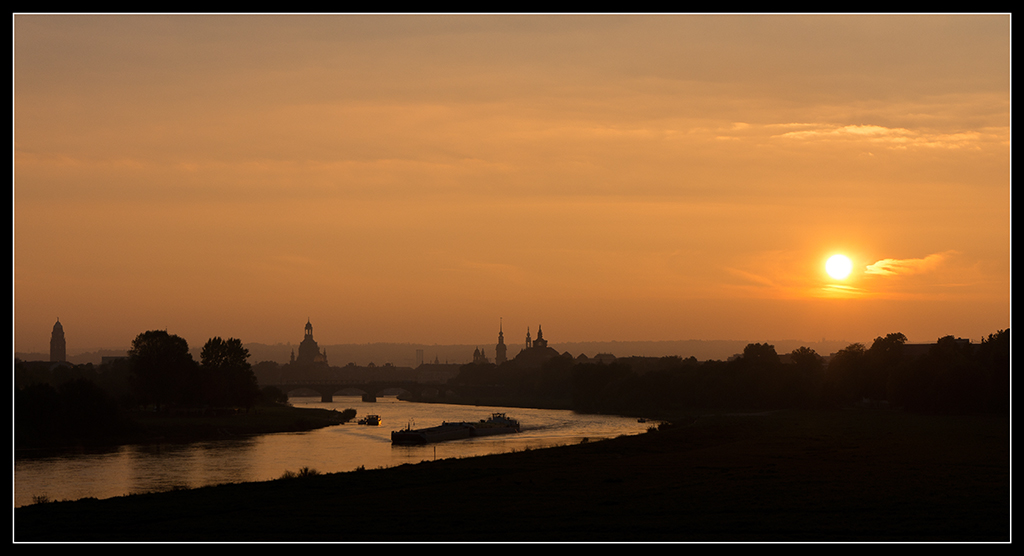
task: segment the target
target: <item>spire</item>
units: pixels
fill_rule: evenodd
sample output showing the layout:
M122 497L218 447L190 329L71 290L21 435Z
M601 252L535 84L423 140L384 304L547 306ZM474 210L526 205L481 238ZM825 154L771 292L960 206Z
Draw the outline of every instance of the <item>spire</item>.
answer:
M507 347L504 342L501 320L499 318L499 329L498 342L495 348L495 364L500 365L507 361Z
M542 330L540 325L538 325L538 331L537 336L532 345L537 348L547 348L547 340L544 340Z

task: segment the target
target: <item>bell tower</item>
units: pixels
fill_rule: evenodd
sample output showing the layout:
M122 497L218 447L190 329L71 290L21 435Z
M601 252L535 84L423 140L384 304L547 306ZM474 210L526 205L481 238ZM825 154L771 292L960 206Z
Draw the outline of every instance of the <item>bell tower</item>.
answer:
M66 361L66 343L63 329L58 317L57 321L53 327L50 342L50 361L55 362L61 362Z

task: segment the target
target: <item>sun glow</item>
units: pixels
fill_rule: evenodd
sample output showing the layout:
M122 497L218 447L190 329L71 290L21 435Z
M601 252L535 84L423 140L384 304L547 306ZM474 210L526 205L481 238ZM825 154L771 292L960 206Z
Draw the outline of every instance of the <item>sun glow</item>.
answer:
M852 269L852 263L849 258L841 254L837 254L829 258L825 266L827 274L835 279L840 280L845 279L850 273Z

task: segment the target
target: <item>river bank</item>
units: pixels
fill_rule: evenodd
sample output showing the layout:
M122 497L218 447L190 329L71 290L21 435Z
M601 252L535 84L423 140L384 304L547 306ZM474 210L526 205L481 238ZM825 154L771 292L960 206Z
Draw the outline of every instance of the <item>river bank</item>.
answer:
M306 431L346 423L356 415L340 411L311 408L297 408L282 404L258 406L253 409L218 413L179 413L133 412L125 415L126 425L104 435L100 430L93 437L70 440L59 437L39 439L18 440L14 456L33 455L43 452L59 453L63 451L134 444L170 442L176 443L228 438L260 434Z
M577 445L463 459L447 459L391 468L319 475L311 472L294 478L95 500L38 504L15 509L15 541L298 541L315 542L382 541L1008 541L1010 532L1009 418L992 416L926 416L892 411L850 410L827 412L780 412L756 415L708 415L651 433Z

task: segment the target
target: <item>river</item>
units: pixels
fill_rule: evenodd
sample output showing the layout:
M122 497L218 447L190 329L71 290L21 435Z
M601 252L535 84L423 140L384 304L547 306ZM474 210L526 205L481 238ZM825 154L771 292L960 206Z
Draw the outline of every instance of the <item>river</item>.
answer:
M644 432L650 425L627 417L576 414L572 411L412 403L385 396L374 402L364 402L358 397L335 397L336 402L324 403L317 398L290 398L292 406L334 409L355 408L358 418L370 414L381 415L382 425L375 427L352 423L304 432L267 434L237 439L175 444L129 445L81 453L15 460L15 508L43 500L73 500L89 497L102 499L136 493L155 492L220 484L271 480L306 467L324 473L391 467L426 460L475 456L557 446ZM419 446L392 446L389 433L411 424L413 428L437 425L444 421L474 421L488 417L494 412L503 412L521 422L522 433L483 437Z

